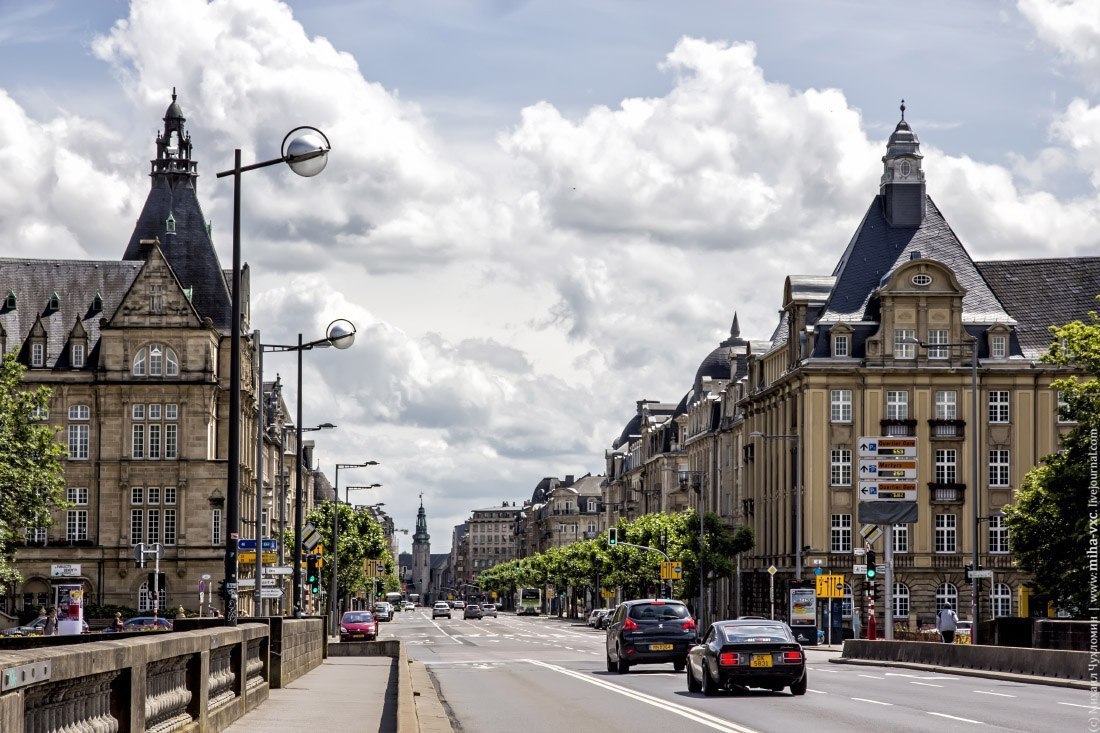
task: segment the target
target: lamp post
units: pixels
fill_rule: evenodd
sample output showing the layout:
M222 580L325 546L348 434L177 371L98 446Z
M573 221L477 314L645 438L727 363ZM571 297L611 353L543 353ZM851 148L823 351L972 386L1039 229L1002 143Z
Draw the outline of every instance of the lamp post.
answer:
M225 589L225 624L234 627L237 623L237 582L238 544L240 528L240 448L241 420L240 401L241 383L241 307L240 178L244 172L285 162L298 176L311 177L321 172L326 165L330 145L327 138L320 130L310 126L301 126L294 129L284 137L279 158L245 166L241 166L241 149L235 149L233 169L217 173L216 178L233 176L232 286L231 291L230 354L228 435L226 511L227 539L224 561ZM292 140L291 136L300 131L308 131Z
M261 344L259 350L273 352L297 352L297 360L296 430L295 493L295 545L292 572L294 598L293 602L294 616L300 616L302 611L301 592L301 565L302 519L303 501L302 434L306 429L302 427L303 392L303 372L302 355L304 351L320 348L334 347L341 350L347 349L354 343L356 332L354 325L344 319L338 319L331 322L326 330L327 337L304 343L302 334L298 333L298 343L294 345L268 344Z
M800 436L796 434L792 435L771 435L758 431L753 431L748 436L771 440L788 440L793 442L795 458L795 579L801 581L803 576L802 559L803 515L802 504L802 480Z
M379 465L377 461L370 460L362 463L336 463L335 468L335 476L333 510L333 523L332 572L330 586L330 599L329 601L332 627L332 635L339 636L338 578L339 506L339 473L342 468L347 469Z
M971 460L973 522L972 569L979 570L979 540L981 516L980 512L979 461L979 431L980 419L979 415L978 368L978 337L972 337L969 341L931 344L917 338L908 338L905 342L915 344L926 350L934 348L969 348L971 352L971 379L972 395L971 406L973 425L971 440L972 451ZM972 577L971 596L972 625L971 634L971 644L978 644L979 608L979 579Z
M706 471L678 471L678 480L681 487L686 488L690 487L698 491L699 495L698 513L699 517L699 540L700 544L699 559L699 597L698 616L701 630L705 628L705 620L707 616L705 585L705 562L704 558L705 544L705 489Z

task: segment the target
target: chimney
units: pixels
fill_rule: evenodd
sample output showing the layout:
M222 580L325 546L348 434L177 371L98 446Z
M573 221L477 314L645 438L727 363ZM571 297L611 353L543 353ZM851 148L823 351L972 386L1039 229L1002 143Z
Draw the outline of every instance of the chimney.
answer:
M910 253L910 260L918 260L922 258L922 254L920 250L915 250Z
M573 485L574 481L574 475L570 474L566 474L564 485L569 486Z
M139 252L143 257L147 257L152 252L154 248L160 245L159 236L152 239L139 239Z

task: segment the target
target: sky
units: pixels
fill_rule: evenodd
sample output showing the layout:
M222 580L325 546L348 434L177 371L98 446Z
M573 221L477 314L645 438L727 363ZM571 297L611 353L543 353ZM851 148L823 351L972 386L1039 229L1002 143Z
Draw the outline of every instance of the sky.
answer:
M341 485L384 484L352 495L353 503L384 502L397 527L411 531L422 494L435 553L448 551L452 528L475 509L529 498L540 478L603 472L603 456L643 398L678 403L703 358L727 335L735 312L744 338L770 338L787 275L828 275L877 190L885 141L899 119L899 101L921 141L928 191L975 259L1096 255L1100 188L1100 4L1092 0L779 0L583 0L212 0L0 1L0 234L4 256L119 259L148 192L148 162L174 87L187 120L200 175L198 190L224 268L231 262L232 188L213 174L230 167L237 147L246 163L276 157L284 134L301 124L322 128L333 145L327 170L308 180L276 167L249 173L242 182L242 252L252 271L252 324L270 344L320 338L333 319L349 318L359 331L352 349L311 352L304 360L305 425L334 422L339 429L314 434L321 468L333 479L335 463L381 462L378 467L341 471ZM293 405L294 355L267 355L264 376L283 375Z

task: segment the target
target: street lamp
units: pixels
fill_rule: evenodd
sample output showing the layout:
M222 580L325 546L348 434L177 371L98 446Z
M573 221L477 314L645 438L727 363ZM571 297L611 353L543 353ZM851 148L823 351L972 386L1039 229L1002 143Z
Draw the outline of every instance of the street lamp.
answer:
M345 503L350 505L350 501L348 497L350 490L366 490L383 487L381 483L374 483L373 484L356 486L345 486ZM384 503L380 503L373 506L384 506Z
M926 350L933 348L958 348L967 347L971 350L972 412L973 427L971 439L972 451L971 460L973 523L972 569L978 571L979 565L980 503L979 476L979 425L978 358L978 337L972 337L969 341L930 344L922 340L911 337L904 342L915 344ZM971 596L972 619L971 644L978 644L979 608L979 579L972 577Z
M332 627L332 635L339 635L338 582L338 552L339 530L339 473L342 468L349 469L379 465L377 461L370 460L362 463L336 463L335 468L335 476L333 510L333 522L332 573L330 585L331 592L329 601Z
M699 497L698 513L699 517L699 540L700 544L699 559L699 597L698 616L700 624L700 631L703 630L706 617L705 570L704 552L705 548L705 491L706 471L692 471L684 470L678 472L678 481L681 488L692 488L698 491Z
M800 436L796 434L792 435L771 435L758 431L753 431L748 435L752 437L761 438L765 440L788 440L794 442L795 464L795 569L795 580L802 581L802 539L803 535L802 498L802 472L801 463Z
M345 319L338 319L331 322L326 330L327 337L308 342L303 342L303 336L299 332L297 345L259 344L259 352L297 352L297 391L296 442L295 523L295 540L294 559L292 571L294 600L294 616L301 616L302 607L301 561L303 494L302 443L302 434L306 429L301 427L303 418L303 371L302 352L319 348L334 347L341 350L347 349L354 343L356 332L354 325Z
M326 136L319 129L309 126L301 126L292 130L284 137L279 158L245 166L241 166L241 149L235 149L233 169L217 173L216 177L234 176L233 195L232 271L230 336L231 342L230 375L230 399L228 420L227 491L226 496L227 538L224 562L225 588L225 623L229 626L237 625L237 579L238 545L240 526L240 447L241 415L240 405L241 379L241 298L240 181L243 172L285 162L298 176L311 177L321 172L327 164L327 156L331 146ZM300 131L308 131L292 140L291 136Z

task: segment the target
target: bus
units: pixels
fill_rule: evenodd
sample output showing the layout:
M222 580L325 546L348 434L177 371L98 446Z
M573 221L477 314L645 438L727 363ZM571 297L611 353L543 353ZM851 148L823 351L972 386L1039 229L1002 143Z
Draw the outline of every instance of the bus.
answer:
M517 591L516 598L516 611L517 615L533 615L537 616L541 613L542 593L541 589L535 588L521 588Z
M384 598L385 602L389 603L397 608L397 610L400 610L400 605L402 598L402 594L399 592L386 592Z
M407 593L407 600L415 605L418 605L420 597L418 593Z

